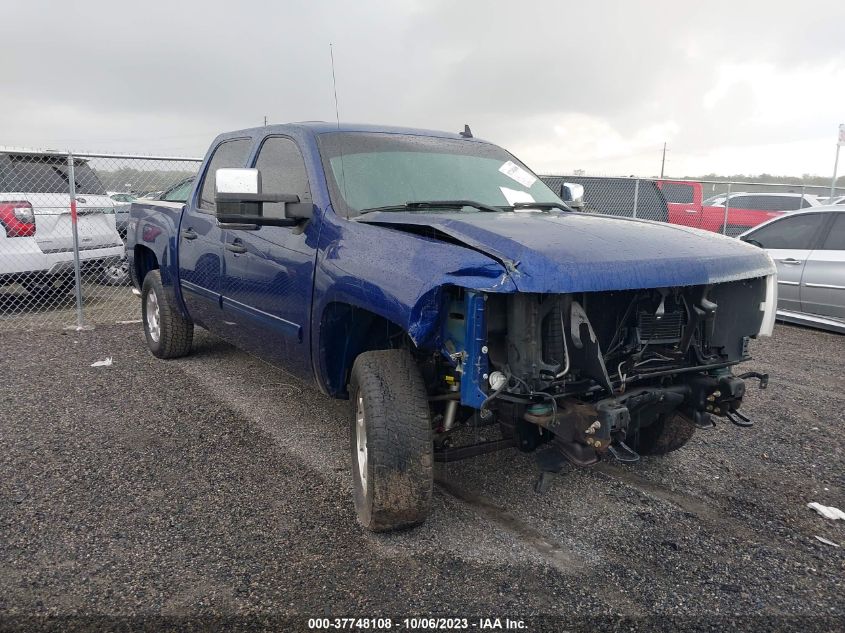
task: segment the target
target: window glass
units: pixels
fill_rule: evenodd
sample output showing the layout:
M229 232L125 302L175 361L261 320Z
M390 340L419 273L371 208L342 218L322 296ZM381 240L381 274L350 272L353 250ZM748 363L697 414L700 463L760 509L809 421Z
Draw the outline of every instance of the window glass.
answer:
M0 184L2 191L28 193L69 193L69 171L66 158L62 156L46 155L10 155L0 158ZM105 189L95 172L85 160L74 160L75 190L77 194L107 195Z
M252 143L251 139L238 139L227 141L218 146L213 154L205 174L198 207L212 214L216 211L216 205L214 200L215 188L215 174L217 169L224 168L244 168Z
M800 208L802 199L800 196L784 195L739 195L730 197L730 207L739 210L785 211L796 210Z
M178 184L169 190L162 196L162 200L167 201L185 203L191 190L193 183L193 177Z
M383 133L321 133L318 142L333 202L340 215L349 215L361 210L421 201L454 200L469 200L499 207L509 207L513 201L561 202L559 197L516 158L497 146L474 140L428 137ZM473 212L472 207L466 207L465 212Z
M789 217L771 223L749 234L749 238L759 242L765 249L809 249L813 247L814 238L824 219L824 214L816 213L808 213Z
M836 218L823 244L822 249L827 250L841 250L845 251L845 213L836 213Z
M694 194L692 185L679 183L672 183L668 182L663 184L662 189L664 195L668 202L673 203L677 203L690 204L694 202Z
M311 202L311 194L304 162L301 152L293 140L281 137L270 137L262 144L255 166L261 173L262 193L287 194L298 195L301 202ZM264 213L269 216L282 215L284 203L264 203Z

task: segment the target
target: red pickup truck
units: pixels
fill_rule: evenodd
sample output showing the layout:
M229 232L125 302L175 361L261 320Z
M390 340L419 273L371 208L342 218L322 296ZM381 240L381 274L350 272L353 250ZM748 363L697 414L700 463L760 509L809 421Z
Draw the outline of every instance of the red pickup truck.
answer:
M779 216L786 212L820 205L818 199L813 195L789 192L750 193L740 192L731 193L726 216L725 211L727 195L725 194L704 200L702 183L690 181L658 180L657 184L666 198L669 211L669 222L722 233L724 224L726 235L736 236L752 227Z

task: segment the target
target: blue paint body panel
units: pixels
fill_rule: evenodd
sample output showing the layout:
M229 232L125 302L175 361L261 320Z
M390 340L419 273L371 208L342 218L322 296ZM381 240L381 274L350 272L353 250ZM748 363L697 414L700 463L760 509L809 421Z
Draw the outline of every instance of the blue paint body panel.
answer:
M468 324L466 344L475 350L471 375L461 399L475 407L481 402L486 359L480 353L484 294L524 292L552 293L583 292L707 284L772 274L771 262L763 251L735 240L682 227L628 219L576 213L371 213L350 221L335 214L317 144L319 134L338 132L336 124L304 123L236 131L219 136L210 147L186 205L161 202L132 203L126 252L134 271L147 250L156 258L168 296L183 314L216 333L336 395L344 391L330 375L331 357L348 344L342 333L324 325L324 317L338 304L377 316L406 332L419 348L440 351L444 318L444 287L466 288ZM197 212L198 194L212 153L223 141L247 138L253 145L243 167L254 166L261 143L269 136L285 136L295 141L303 156L313 202L313 217L298 234L289 228L264 226L249 235L247 257L237 262L225 253L224 245L245 232L216 226L214 216ZM377 132L459 139L460 135L413 129L342 125L341 132ZM210 240L200 248L182 238L182 230L207 221ZM410 231L422 229L434 234L424 237ZM468 143L485 143L479 139L464 139Z
M594 214L557 212L483 213L395 213L379 212L358 217L358 222L376 224L384 227L421 226L430 227L512 266L510 277L519 292L558 293L587 292L697 285L722 282L771 274L771 261L762 250L738 240L682 226Z

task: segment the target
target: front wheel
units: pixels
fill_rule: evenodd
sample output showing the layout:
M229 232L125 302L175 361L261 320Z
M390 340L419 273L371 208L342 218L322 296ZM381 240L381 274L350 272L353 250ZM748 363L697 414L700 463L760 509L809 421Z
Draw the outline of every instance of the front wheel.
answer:
M695 431L695 426L692 421L677 412L661 415L655 422L639 430L636 445L636 450L643 455L663 455L681 448L691 439Z
M176 307L170 304L164 291L159 270L152 270L145 276L142 288L142 320L148 347L156 357L166 359L184 356L190 352L193 336L193 323L182 316Z
M364 352L357 357L353 366L349 390L351 405L350 436L354 502L358 520L365 528L377 532L406 528L422 523L430 512L433 482L433 453L430 412L423 379L410 353L405 349Z

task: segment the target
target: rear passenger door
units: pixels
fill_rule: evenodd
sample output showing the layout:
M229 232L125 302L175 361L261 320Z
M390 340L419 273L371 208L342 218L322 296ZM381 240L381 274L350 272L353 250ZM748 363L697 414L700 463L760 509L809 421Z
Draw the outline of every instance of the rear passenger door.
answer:
M845 319L845 212L820 214L829 217L832 222L825 231L825 236L819 247L811 252L807 260L802 278L801 293L801 301L803 312Z
M776 264L778 277L778 309L801 312L801 282L805 264L819 236L826 219L822 213L802 213L802 214L786 216L763 226L747 235L746 239L754 240L765 248Z
M227 337L243 348L302 377L311 376L310 343L310 318L314 269L320 220L317 213L307 223L292 227L262 226L249 229L227 229L224 233L224 281L223 306ZM254 166L261 174L263 192L298 195L301 202L312 203L311 190L302 153L293 139L282 136L272 136L265 139L259 149ZM264 204L265 214L276 215L275 204Z
M193 199L188 200L180 225L178 254L179 276L183 299L193 320L210 330L220 333L221 317L222 233L215 216L215 174L217 169L227 167L245 167L252 143L252 139L235 139L222 142L214 149Z

